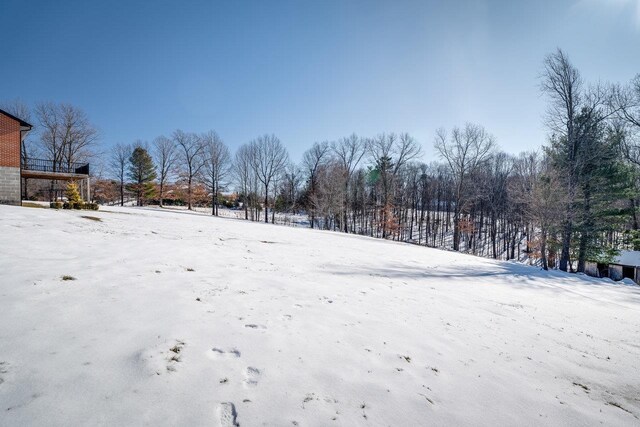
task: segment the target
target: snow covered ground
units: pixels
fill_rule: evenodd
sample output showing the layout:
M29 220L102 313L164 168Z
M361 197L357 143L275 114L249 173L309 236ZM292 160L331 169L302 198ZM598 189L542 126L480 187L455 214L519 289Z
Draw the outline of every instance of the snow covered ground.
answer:
M0 206L0 426L138 425L271 426L578 425L640 425L640 287L602 281L415 246L343 234L260 224L179 212L107 207L98 212L61 211Z

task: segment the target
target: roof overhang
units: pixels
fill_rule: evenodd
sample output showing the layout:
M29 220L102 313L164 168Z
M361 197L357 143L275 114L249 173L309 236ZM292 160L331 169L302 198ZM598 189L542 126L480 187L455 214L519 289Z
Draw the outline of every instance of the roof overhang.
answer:
M27 122L5 111L1 109L0 110L0 114L2 114L18 122L20 122L19 123L21 127L21 131L27 131L31 130L33 126Z
M31 130L32 129L31 125L27 126L21 126L20 133L20 139L21 143L22 143L27 135Z

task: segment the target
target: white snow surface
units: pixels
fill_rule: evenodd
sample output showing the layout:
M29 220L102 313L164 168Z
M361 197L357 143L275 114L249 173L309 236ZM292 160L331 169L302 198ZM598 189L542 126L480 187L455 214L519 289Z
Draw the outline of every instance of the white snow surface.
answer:
M640 287L524 266L371 238L180 213L130 208L104 208L96 213L0 206L0 426L134 425L251 426L601 425L640 425Z

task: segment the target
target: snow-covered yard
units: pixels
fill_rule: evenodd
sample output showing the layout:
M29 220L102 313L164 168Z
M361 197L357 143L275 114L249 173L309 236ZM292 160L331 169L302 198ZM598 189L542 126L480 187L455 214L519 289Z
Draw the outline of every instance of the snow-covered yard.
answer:
M0 426L136 425L270 426L579 425L640 425L640 288L420 247L360 237L182 213L130 208L105 208L98 212L62 211L1 206L0 211Z

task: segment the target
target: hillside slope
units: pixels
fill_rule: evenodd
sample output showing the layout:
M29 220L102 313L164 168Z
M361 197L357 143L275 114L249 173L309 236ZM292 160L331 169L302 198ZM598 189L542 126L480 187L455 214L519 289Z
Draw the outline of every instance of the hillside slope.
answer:
M640 418L640 288L420 247L348 235L243 222L182 213L123 208L88 213L0 206L0 425L203 425L343 426L478 425L639 425Z

